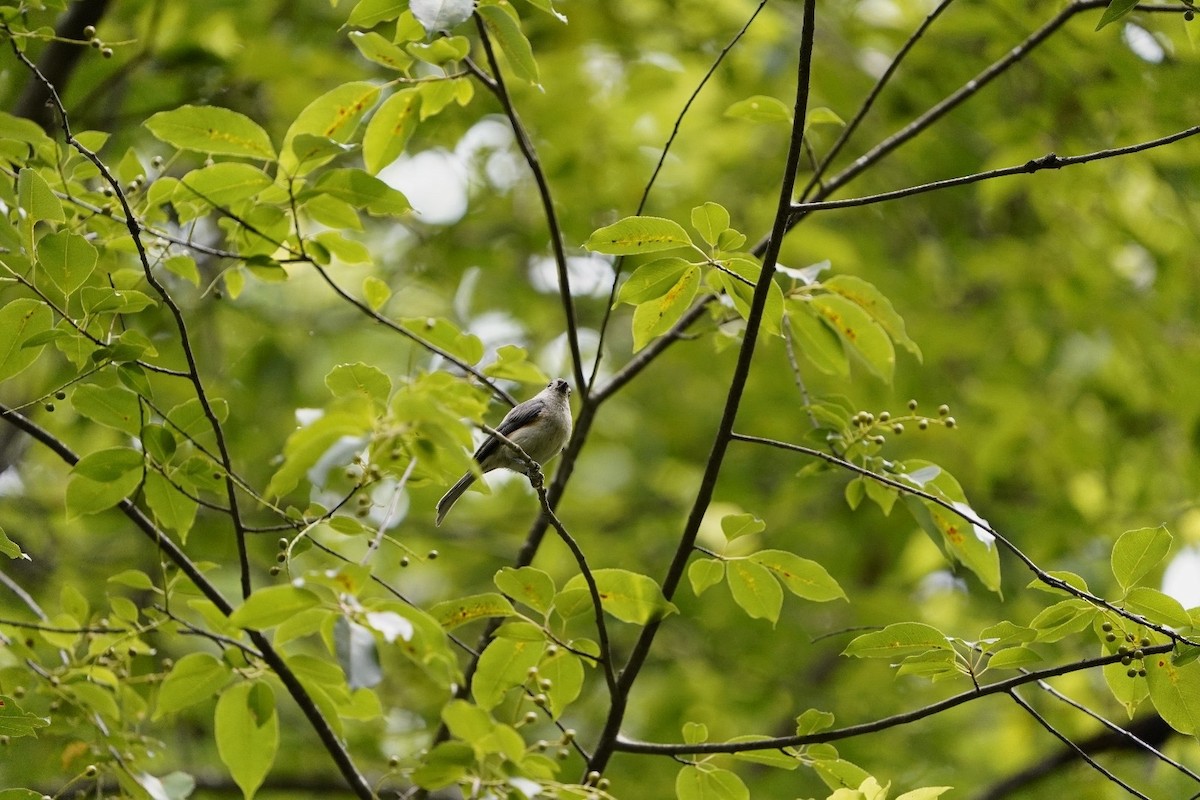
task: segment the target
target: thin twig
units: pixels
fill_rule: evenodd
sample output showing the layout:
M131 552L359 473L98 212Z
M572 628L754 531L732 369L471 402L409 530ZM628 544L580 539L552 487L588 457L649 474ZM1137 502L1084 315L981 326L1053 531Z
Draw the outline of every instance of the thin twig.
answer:
M1119 662L1124 657L1120 654L1110 654L1015 676L992 684L983 685L916 709L865 723L826 730L810 734L766 738L748 741L695 743L658 743L637 741L621 737L616 748L622 752L672 756L685 754L702 755L722 753L726 754L779 749L831 742L873 733L913 723L983 697L998 694L1007 694L1017 687L1049 678L1092 669ZM1173 647L1168 643L1145 648L1145 653L1169 653Z
M682 579L701 524L713 495L747 381L768 296L788 221L798 165L803 151L803 136L807 114L814 37L816 0L805 0L797 66L797 81L791 137L781 182L772 234L763 259L763 264L751 302L745 330L722 415L696 496L673 557L661 585L665 599L670 600ZM603 771L614 751L632 687L645 663L661 622L655 619L643 628L621 673L605 724L588 766L590 770Z
M568 268L562 233L547 179L531 139L518 114L509 94L484 21L478 12L474 16L479 37L491 70L491 82L484 84L494 95L500 103L511 125L519 148L533 176L545 214L550 242L558 277L559 289L567 331L567 335L576 387L582 395L586 390L574 300L571 293Z
M284 658L261 632L247 629L247 634L262 655L263 659L281 681L307 719L353 792L362 800L375 800L375 795L365 777L359 772L343 742L334 731L313 699ZM176 543L167 536L127 497L117 504L117 508L164 553L213 605L226 617L233 613L233 607L220 591ZM64 442L20 413L0 403L0 417L48 448L71 467L80 459Z
M905 42L874 85L850 122L846 124L838 138L815 169L808 183L798 196L806 197L818 184L827 169L851 137L867 114L904 59L914 46L924 35L932 24L954 0L941 0Z
M876 194L847 199L796 203L792 207L795 213L804 213L870 205L908 197L932 191L972 184L992 179L1067 167L1141 152L1174 143L1200 134L1200 124L1154 139L1126 146L1101 150L1075 156L1059 156L1053 153L1029 160L1023 164L941 180Z
M1148 796L1135 789L1099 763L1068 737L1059 731L1042 715L1026 701L1018 695L1014 689L1007 693L1015 702L1049 732L1071 749L1090 766L1109 780L1124 789L1130 794L1142 800L1152 800Z
M650 193L680 130L684 118L698 96L732 48L741 40L769 0L761 0L742 27L722 49L680 110L658 160L643 190L640 200L634 213L639 216L646 207ZM608 300L599 329L597 348L587 387L589 392L594 385L603 356L603 347L615 302L619 282L625 258L621 256L614 260L612 282Z
M733 433L731 438L736 441L763 445L802 453L855 473L901 492L934 504L954 514L974 526L988 533L1007 550L1015 556L1043 583L1094 605L1105 609L1167 637L1174 642L1200 647L1200 642L1182 635L1170 628L1154 623L1142 616L1121 608L1098 596L1073 586L1041 569L1036 563L1005 536L973 513L969 515L941 497L918 488L908 483L885 476L829 453L802 445L743 434Z

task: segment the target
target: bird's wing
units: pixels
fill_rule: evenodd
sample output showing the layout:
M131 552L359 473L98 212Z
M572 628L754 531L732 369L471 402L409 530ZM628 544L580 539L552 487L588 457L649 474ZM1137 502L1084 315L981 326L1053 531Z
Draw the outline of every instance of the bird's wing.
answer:
M511 437L513 433L531 423L545 412L545 403L539 400L525 403L511 410L496 428L498 432L507 437ZM499 440L493 436L489 436L479 447L474 455L475 460L481 463L496 450L501 444Z

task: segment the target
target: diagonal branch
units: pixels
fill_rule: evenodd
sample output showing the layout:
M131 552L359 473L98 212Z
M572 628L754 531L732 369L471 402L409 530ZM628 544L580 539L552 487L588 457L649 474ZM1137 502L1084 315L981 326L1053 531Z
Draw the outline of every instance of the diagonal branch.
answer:
M913 723L983 697L998 694L1008 694L1017 687L1054 677L1092 669L1119 662L1124 657L1120 654L1111 654L1018 675L996 683L979 686L914 710L879 719L871 722L831 729L809 734L766 738L744 741L694 743L653 743L620 738L616 749L623 752L671 756L686 755L727 754L778 749L831 742L878 732ZM1171 652L1172 645L1164 644L1147 647L1144 652L1157 654Z
M203 413L214 433L220 458L229 508L228 512L233 523L238 556L242 597L248 597L252 590L250 565L246 543L246 533L238 504L232 460L222 427L203 384L182 310L153 273L145 245L141 238L141 227L119 182L98 155L78 141L73 135L65 107L55 87L29 58L21 51L6 24L3 29L10 35L9 43L18 60L44 85L52 103L60 116L60 125L67 143L95 166L120 203L126 219L126 227L133 243L146 280L170 311L179 334L179 342L188 366L188 376Z
M644 188L637 207L634 213L639 216L645 208L651 191L679 132L684 118L698 96L732 48L741 40L769 0L761 0L742 27L720 52L680 110L654 169ZM620 256L614 261L612 284L600 327L596 351L588 386L589 390L595 383L603 355L603 347L614 306L624 260L624 256Z
M952 513L993 536L997 542L1021 561L1042 583L1102 608L1165 636L1175 642L1192 646L1200 646L1200 642L1180 634L1171 628L1152 622L1144 617L1117 606L1101 597L1076 587L1042 569L1010 540L985 521L975 516L968 516L945 499L903 482L872 471L832 454L806 446L759 437L733 433L731 439L738 441L769 446L805 454L860 475L901 492L934 504Z
M744 336L730 384L725 406L698 491L675 553L662 584L664 596L670 600L682 579L702 521L715 489L750 370L766 303L789 218L796 176L803 150L803 136L807 114L814 37L816 0L805 0L799 50L794 118L789 148L782 178L773 228L751 303ZM590 770L602 772L614 751L632 687L647 657L661 623L659 619L642 629L618 682L619 691L613 696L609 714L589 765Z
M556 267L576 388L583 394L586 388L574 302L571 292L567 262L560 225L546 177L530 137L512 102L482 16L476 12L474 17L482 45L492 73L491 79L482 82L497 98L510 122L520 150L533 175L546 218L552 251Z
M1125 790L1130 794L1142 800L1152 800L1148 796L1136 790L1098 762L1082 748L1053 726L1049 721L1013 690L1007 693L1015 702L1049 732L1063 743L1095 770Z
M792 207L794 212L802 214L818 211L871 205L943 189L972 184L992 179L1067 167L1141 152L1171 144L1200 134L1200 124L1157 138L1126 146L1101 150L1075 156L1059 156L1053 153L1029 160L1023 164L936 181L881 193L854 198L796 203Z
M363 800L374 800L375 796L367 780L358 770L344 744L338 737L309 693L283 657L266 636L255 630L246 630L247 634L267 664L282 682L316 733L355 795ZM158 528L132 501L126 497L116 507L171 561L225 617L233 613L233 606L178 545ZM27 434L59 456L67 465L74 466L80 459L64 442L20 413L0 404L0 418Z

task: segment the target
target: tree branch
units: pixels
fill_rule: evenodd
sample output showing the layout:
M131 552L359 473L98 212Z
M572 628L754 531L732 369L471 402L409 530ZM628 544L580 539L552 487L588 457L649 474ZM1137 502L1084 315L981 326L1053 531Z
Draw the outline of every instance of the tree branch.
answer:
M582 395L587 389L578 337L578 326L570 284L562 233L547 180L530 137L519 117L510 97L483 19L480 14L474 13L474 19L492 74L491 82L483 83L496 96L509 120L519 147L533 175L546 217L551 246L558 276L560 297L562 302L576 387Z
M1141 152L1171 144L1200 134L1200 124L1154 139L1126 146L1101 150L1075 156L1059 156L1053 153L1029 160L1023 164L941 180L876 194L840 200L805 202L793 204L793 212L803 214L811 212L870 205L890 201L937 190L972 184L992 179L1067 167Z
M1036 563L1005 536L977 516L967 516L951 503L942 498L911 485L874 472L830 453L800 445L765 438L733 433L731 438L737 441L764 445L806 454L865 477L889 487L939 506L992 535L1003 547L1016 557L1043 583L1157 632L1178 643L1200 647L1200 642L1181 635L1172 629L1152 622L1142 616L1121 608L1098 596L1073 586L1041 569Z
M787 229L796 175L803 149L803 136L806 122L814 37L816 0L805 0L800 40L792 133L782 179L773 228L751 303L745 333L731 380L725 406L698 491L675 553L662 584L664 597L671 599L683 576L701 524L716 485L748 377L765 306L783 239ZM646 659L661 623L659 619L643 628L621 673L606 722L588 768L602 773L614 751L631 689Z
M877 732L913 723L980 698L997 694L1008 694L1017 687L1049 678L1118 663L1124 657L1120 654L1112 654L1014 676L1006 680L977 687L917 709L866 723L801 735L763 738L749 741L695 743L651 743L622 738L618 741L616 749L623 752L671 756L686 755L727 754L778 749L831 742ZM1169 653L1173 645L1164 644L1145 648L1145 653Z
M732 49L742 38L765 6L768 0L761 0L742 27L722 49L680 110L654 169L643 190L640 200L634 213L639 216L645 208L652 188L662 168L679 131L684 118L701 91L715 73L718 67ZM599 331L596 355L593 363L588 385L589 390L594 385L603 356L603 346L614 306L619 282L625 257L620 255L614 262L613 267L614 273L610 292Z
M1138 791L1100 764L1083 749L1064 734L1059 731L1042 715L1027 702L1018 695L1014 689L1007 693L1015 702L1049 732L1063 743L1090 766L1109 780L1124 789L1132 795L1143 800L1152 800L1148 796Z
M323 714L283 657L263 634L254 630L246 630L247 634L270 668L275 672L307 719L353 792L362 800L374 800L375 795L365 777L359 772L344 745L334 732ZM127 497L117 505L118 509L162 551L215 607L227 618L234 611L233 606L178 545L164 533ZM23 415L0 403L0 418L26 433L52 451L71 467L78 463L78 456L61 440Z

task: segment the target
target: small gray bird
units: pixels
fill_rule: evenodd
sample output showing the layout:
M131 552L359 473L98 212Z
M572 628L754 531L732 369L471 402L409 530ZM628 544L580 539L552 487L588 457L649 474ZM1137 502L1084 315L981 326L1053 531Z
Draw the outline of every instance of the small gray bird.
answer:
M571 390L566 380L554 379L540 393L510 410L495 429L523 449L528 456L540 465L557 455L565 446L572 431L572 420L569 402ZM473 456L483 474L502 467L526 474L525 466L518 454L495 436L489 436L479 447ZM476 479L476 474L469 470L446 493L438 502L436 524L440 525L452 506Z

